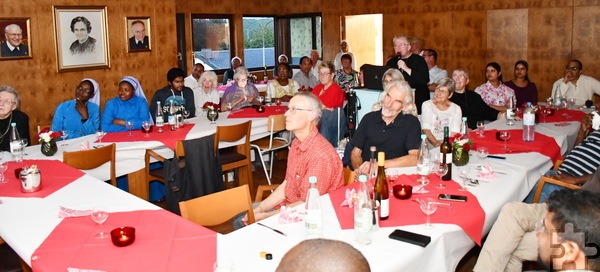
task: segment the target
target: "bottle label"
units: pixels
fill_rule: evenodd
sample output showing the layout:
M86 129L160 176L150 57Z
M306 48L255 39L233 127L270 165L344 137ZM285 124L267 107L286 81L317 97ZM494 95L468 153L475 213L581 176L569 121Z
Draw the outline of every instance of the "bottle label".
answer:
M383 218L387 218L389 215L389 198L387 199L382 199L379 204L379 200L378 203L379 205L380 203L380 217Z
M10 144L10 152L14 154L15 153L21 152L21 143L18 141L11 141Z
M512 109L510 108L508 108L506 112L506 119L509 120L514 120L515 115Z
M418 163L417 166L417 174L420 175L428 175L430 174L429 167L429 160L425 160L421 163Z
M156 125L157 127L161 127L164 126L164 120L163 116L157 116L156 119Z
M355 220L355 224L354 228L360 232L361 232L365 233L370 231L373 224L372 221L372 211L371 209L367 207L368 208L360 208L360 209L357 213Z
M525 113L523 116L523 125L530 126L534 126L535 124L535 115L532 113Z
M305 229L307 233L319 233L322 227L322 222L321 211L319 210L308 210L306 211L305 220Z
M446 157L446 162L447 164L452 162L452 154L453 153L449 152L447 154L446 152L445 159Z

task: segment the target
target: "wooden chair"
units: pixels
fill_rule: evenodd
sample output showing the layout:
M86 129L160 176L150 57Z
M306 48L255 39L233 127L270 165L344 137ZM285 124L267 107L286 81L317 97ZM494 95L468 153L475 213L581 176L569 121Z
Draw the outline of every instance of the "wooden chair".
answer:
M154 169L156 170L150 170L150 163L151 157L158 161L163 162L167 159L152 150L147 149L145 155L145 161L146 179L148 183L154 181L158 181L164 184L164 168ZM185 156L185 151L183 141L176 141L175 156L180 158Z
M107 162L110 162L110 181L113 186L116 186L116 171L115 166L116 162L115 157L116 146L114 143L112 144L95 149L86 150L82 151L68 152L63 152L63 162L78 169L85 170L93 169L98 167L102 165Z
M344 167L344 177L345 185L348 185L356 181L357 179L356 172L352 170L348 167Z
M229 126L217 126L214 144L214 152L219 154L220 160L222 167L222 171L225 175L225 181L227 181L227 172L234 169L238 168L239 185L247 184L251 192L253 185L250 152L250 134L252 122L251 120L240 124ZM219 149L219 143L222 142L234 143L239 141L243 141L242 143L237 145L233 148Z
M569 189L576 190L581 189L581 186L564 182L559 180L554 179L551 177L546 176L542 176L538 183L538 186L533 199L533 203L538 203L544 186L546 183L553 184L564 187ZM553 170L557 171L559 167L562 162L562 160L557 160L557 161L554 165Z
M274 154L276 150L287 148L291 142L289 138L288 139L274 136L278 133L285 130L285 115L281 114L279 115L273 115L268 117L268 127L267 131L271 134L268 138L266 137L252 142L251 145L252 148L256 149L257 153L257 157L260 159L268 184L271 184L272 171L274 158ZM268 172L262 155L269 154L270 162L270 166Z
M242 212L247 212L248 218L248 224L254 223L255 221L249 189L248 185L244 185L186 201L179 202L179 205L182 217L206 227L214 226L225 223L236 215Z

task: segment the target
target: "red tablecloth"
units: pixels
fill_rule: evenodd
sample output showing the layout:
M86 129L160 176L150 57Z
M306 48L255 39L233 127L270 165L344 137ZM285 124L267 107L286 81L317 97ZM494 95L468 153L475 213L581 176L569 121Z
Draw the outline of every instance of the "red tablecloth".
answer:
M69 267L83 269L92 269L108 271L212 271L216 256L216 233L199 225L195 224L165 210L161 210L124 212L110 213L106 222L100 226L96 225L89 216L82 217L66 218L61 222L32 255L32 271L65 271ZM94 236L100 231L108 231L121 226L133 226L136 230L135 243L125 247L118 247L113 245L110 238L99 239Z
M283 106L265 106L265 111L260 113L256 111L256 109L251 107L245 108L231 112L228 116L228 118L259 118L263 117L265 118L272 115L284 114L287 107Z
M148 133L148 137L145 136L145 133L140 130L133 130L130 132L134 135L130 136L129 137L128 132L114 132L108 133L102 138L102 142L128 142L151 141L157 141L161 142L171 149L175 149L176 142L180 140L184 140L189 132L195 124L186 124L178 129L174 131L169 130L169 125L165 124L163 133L157 133L155 125L152 132Z
M0 196L7 197L32 197L43 198L51 194L65 186L84 175L85 173L61 162L56 160L25 160L22 162L8 162L8 169L5 173L5 177L8 181L5 183L0 183ZM40 191L31 193L25 193L21 192L21 181L16 176L14 171L19 168L27 167L36 164L41 173L42 188Z
M523 141L523 129L509 130L511 133L511 138L507 141L508 151L503 149L504 143L496 138L496 134L499 130L492 129L484 131L484 137L482 138L477 135L473 132L470 133L470 138L474 143L474 148L481 146L488 147L490 155L491 154L524 153L525 152L537 152L549 157L554 162L563 159L560 148L553 138L537 132L535 134L535 140L532 142L527 142Z
M560 122L577 121L581 121L584 117L586 114L585 112L578 110L573 110L561 109L554 112L556 113L551 116L547 116L546 115L545 122ZM544 117L540 115L540 122L544 122Z
M466 195L468 199L467 202L439 201L452 204L450 209L444 206L439 206L436 212L431 215L431 222L436 223L455 224L462 228L468 236L479 245L481 245L482 232L485 219L485 213L481 207L476 197L469 192L459 191L460 185L452 181L449 182L443 181L437 176L432 174L428 176L431 182L426 188L430 192L426 194L413 194L410 200L399 200L390 194L390 214L388 219L380 221L380 227L393 227L398 226L424 224L426 220L426 215L422 213L417 202L412 201L412 199L429 197L437 199L440 193L460 195ZM353 188L358 189L359 183L354 183L330 193L330 197L342 229L349 229L353 228L353 209L340 205L345 198L345 194L346 188ZM393 184L407 184L413 186L417 186L417 175L400 175ZM437 188L436 185L441 182L447 187L443 189Z

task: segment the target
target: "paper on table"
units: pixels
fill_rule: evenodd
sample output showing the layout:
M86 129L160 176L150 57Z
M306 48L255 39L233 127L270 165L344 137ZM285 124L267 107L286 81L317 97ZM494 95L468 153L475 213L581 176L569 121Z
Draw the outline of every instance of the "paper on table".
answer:
M92 212L92 210L80 210L72 209L61 206L59 210L58 217L61 218L76 217L85 216L89 216Z

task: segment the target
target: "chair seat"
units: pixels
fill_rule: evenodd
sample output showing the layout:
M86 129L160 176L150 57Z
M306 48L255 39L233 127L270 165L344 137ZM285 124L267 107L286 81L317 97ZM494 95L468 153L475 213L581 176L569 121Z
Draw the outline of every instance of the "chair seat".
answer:
M264 138L251 142L251 144L258 147L262 150L267 149L269 148L270 140L269 138ZM288 145L287 141L278 139L273 139L271 149L277 149L285 147Z
M222 165L227 164L234 162L245 160L247 157L246 155L238 153L233 150L225 150L223 151L219 151L220 161Z
M164 172L164 168L162 167L157 169L151 170L149 171L149 175L153 177L159 178L163 180L164 180L165 175ZM184 169L185 167L185 160L179 160L178 163L179 169Z

